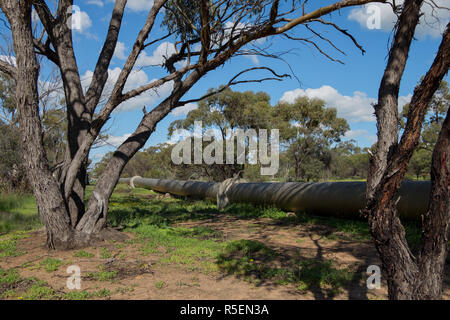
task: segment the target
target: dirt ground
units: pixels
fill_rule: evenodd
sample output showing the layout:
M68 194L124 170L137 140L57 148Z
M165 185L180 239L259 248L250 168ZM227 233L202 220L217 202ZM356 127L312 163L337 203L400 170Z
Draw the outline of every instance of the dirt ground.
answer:
M224 240L240 239L257 240L281 253L284 258L300 257L332 260L340 267L346 267L354 273L354 279L337 294L332 297L327 296L321 289L300 291L292 284L277 284L269 281L256 284L234 275L228 275L218 271L209 273L200 272L194 268L180 264L160 264L161 255L155 254L142 255L139 242L127 241L122 244L107 242L94 248L85 248L86 252L91 253L92 257L74 257L75 251L53 252L45 249L45 234L41 231L31 233L29 237L17 240L17 249L28 253L16 257L0 258L0 268L5 270L16 267L22 277L34 277L47 282L49 286L58 292L70 292L66 285L69 274L65 271L70 264L80 266L82 276L81 289L87 291L106 289L111 293L106 299L235 299L239 300L254 299L344 299L387 299L387 286L383 280L381 289L368 290L365 282L367 278L366 270L369 265L380 265L375 249L369 241L335 240L325 237L330 232L327 226L305 224L293 226L280 226L270 219L240 220L226 214L213 219L179 223L178 226L188 227L203 226L222 232ZM107 281L95 280L84 275L98 271L99 264L103 266L103 270L115 270L117 275L113 280ZM39 262L49 257L59 259L63 262L56 271L50 272L39 266ZM443 299L450 299L450 289L447 283ZM111 256L101 259L103 247L107 249ZM127 233L131 240L135 238L135 234Z

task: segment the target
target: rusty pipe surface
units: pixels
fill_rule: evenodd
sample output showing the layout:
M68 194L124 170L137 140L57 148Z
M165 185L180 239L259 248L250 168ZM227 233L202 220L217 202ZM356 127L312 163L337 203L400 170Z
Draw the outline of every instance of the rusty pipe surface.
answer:
M230 203L249 203L267 205L273 205L284 210L298 212L304 212L317 215L347 218L361 218L359 211L365 207L365 196L366 182L331 182L309 183L288 182L284 183L270 182L262 183L237 183L230 186L225 193ZM124 183L133 182L134 186L182 196L191 196L201 198L217 199L218 194L221 183L213 182L187 181L159 179L150 179L138 177L132 178L123 178L118 181ZM431 186L430 181L404 181L399 193L400 198L397 205L400 217L409 220L417 220L427 211Z

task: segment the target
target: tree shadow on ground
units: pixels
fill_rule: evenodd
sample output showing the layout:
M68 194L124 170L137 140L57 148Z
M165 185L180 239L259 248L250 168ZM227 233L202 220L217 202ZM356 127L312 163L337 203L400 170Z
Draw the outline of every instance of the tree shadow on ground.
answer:
M226 247L223 253L218 256L217 263L218 267L223 273L223 277L232 275L250 282L257 286L264 286L269 289L288 284L295 285L292 293L301 294L311 292L315 299L322 300L332 299L346 290L350 299L367 299L367 288L361 285L362 274L366 260L357 269L341 268L333 261L324 258L319 240L311 238L317 247L316 255L312 257L301 255L297 247L291 246L273 249L263 242L252 240L239 240L231 241Z

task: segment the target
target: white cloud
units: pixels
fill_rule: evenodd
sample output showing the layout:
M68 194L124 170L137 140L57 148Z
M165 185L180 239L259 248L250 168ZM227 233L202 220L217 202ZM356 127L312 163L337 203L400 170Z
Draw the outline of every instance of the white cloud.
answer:
M136 110L142 109L145 106L153 106L159 99L166 97L173 87L173 82L170 81L154 89L145 92L138 96L128 100L119 105L115 111L116 112ZM133 70L130 74L124 88L124 92L134 89L145 84L147 84L157 80L157 79L149 80L146 74L143 70ZM109 96L115 83L119 76L121 69L117 67L113 69L108 69L108 80L103 93L102 96L107 97ZM89 69L82 77L82 81L85 88L87 88L92 80L93 72Z
M117 136L109 135L108 136L104 141L100 141L98 144L98 146L109 146L118 147L127 139L132 135L129 133L128 133L121 136Z
M422 10L423 16L420 18L420 22L416 30L416 35L420 37L427 37L425 36L438 37L444 32L446 26L450 19L450 10L444 9L433 8L427 3L423 3ZM348 16L348 19L356 21L364 28L368 28L368 20L369 24L374 21L372 17L376 14L370 8L374 6L378 7L380 25L380 29L391 32L397 19L397 17L389 4L384 4L379 3L375 4L371 4L356 8L351 10ZM448 0L435 0L434 2L441 7L448 7ZM397 0L396 3L398 5L403 3L403 0Z
M174 109L171 113L171 115L175 116L186 115L191 111L197 109L198 107L198 105L194 103L189 103Z
M146 52L145 51L141 53L141 54L136 62L136 66L140 67L158 65L162 65L164 62L165 58L169 57L176 52L174 44L169 42L163 42L155 49L152 55L153 56L148 56Z
M88 0L87 3L93 5L95 5L99 7L103 7L104 5L104 3L100 0Z
M368 131L363 129L360 129L356 130L350 130L346 132L344 137L350 139L352 139L366 135L368 135Z
M412 96L412 94L410 94L406 96L400 96L398 99L398 103L399 111L402 111L403 106L408 103L410 103Z
M116 47L114 53L114 57L119 59L123 60L127 59L127 56L125 54L126 48L124 43L118 41L116 45Z
M374 98L368 97L366 93L358 91L355 91L352 96L341 95L335 88L325 85L314 90L310 88L305 90L301 89L297 89L285 92L279 101L292 103L299 97L305 96L309 98L316 98L324 100L327 107L333 108L337 109L338 116L344 118L351 123L360 122L370 122L375 121L374 111L372 104L376 103L378 99ZM401 109L405 103L409 102L411 95L404 97L399 97L399 109Z
M8 63L12 65L12 66L16 66L16 58L14 56L0 55L0 60Z
M349 139L364 138L372 144L376 142L377 141L377 137L376 135L372 135L366 130L362 129L359 129L355 130L350 130L345 133L344 138Z

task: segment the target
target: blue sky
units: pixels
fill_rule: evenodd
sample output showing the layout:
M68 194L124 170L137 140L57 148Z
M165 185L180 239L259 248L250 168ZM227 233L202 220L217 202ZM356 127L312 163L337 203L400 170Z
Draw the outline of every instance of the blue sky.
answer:
M337 107L339 116L346 118L352 130L346 136L355 139L360 147L370 146L376 140L376 127L370 104L376 101L379 83L386 63L389 41L395 17L388 5L378 5L379 29L368 29L367 20L372 17L367 7L358 7L341 10L339 14L333 14L331 19L341 27L350 31L367 52L363 55L347 37L326 28L327 35L346 55L341 54L328 45L323 44L323 49L334 57L343 61L345 65L330 61L310 47L278 37L268 39L260 45L272 44L271 52L279 52L296 49L285 57L300 82L295 77L279 82L273 81L269 82L236 86L233 90L246 91L244 90L264 91L270 94L272 103L276 104L280 99L290 101L303 94L324 99L329 107ZM93 70L105 36L113 6L113 0L81 0L74 3L82 10L79 14L81 29L74 32L74 40L78 67L88 85L89 75ZM431 8L426 5L423 9L425 14L416 32L417 36L412 46L407 66L400 89L400 105L408 102L417 82L430 66L438 49L441 34L449 19L449 10L439 10L434 13L442 20L440 24L431 18ZM118 111L114 112L111 122L107 127L111 145L117 145L133 132L142 117L142 107L145 103L149 111L170 91L170 85L159 89L159 96L152 92L120 106ZM279 73L291 73L289 67L280 61L259 57L244 56L235 58L200 80L182 100L199 97L209 89L225 83L241 70L249 67L268 65ZM145 19L151 4L150 0L129 0L127 6L119 38L119 44L110 67L110 78L117 76ZM184 118L188 109L196 106L190 105L176 110L159 123L156 130L147 142L146 147L167 141L167 129L172 120ZM173 50L174 39L168 38L164 44L159 43L147 48L140 61L142 66L162 61L161 54ZM135 72L129 82L128 88L145 83L164 75L163 69L155 67L144 67ZM113 146L106 146L92 150L91 159L95 162L106 152L114 150ZM161 29L159 19L149 39L154 39L164 34L165 30ZM315 1L311 8L328 4L334 1ZM448 0L437 1L437 3L448 6Z

